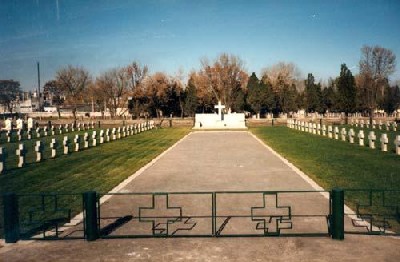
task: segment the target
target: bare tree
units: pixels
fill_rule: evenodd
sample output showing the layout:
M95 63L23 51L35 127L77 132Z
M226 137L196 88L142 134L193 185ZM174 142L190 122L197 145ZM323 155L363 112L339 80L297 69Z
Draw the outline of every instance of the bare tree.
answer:
M117 69L112 69L100 75L96 80L96 85L99 91L102 95L107 106L110 110L111 116L113 117L124 114L125 112L123 109L127 110L127 98L129 90L129 84L131 80L131 77L127 69L128 68L121 68Z
M371 47L369 46L363 46L361 49L361 58L359 63L360 71L360 75L358 78L359 90L361 93L364 101L363 102L369 111L370 121L372 123L373 112L378 106L379 102L383 99L385 87L388 85L390 75L395 71L396 65L396 56L391 50L378 46Z
M65 96L66 100L65 102L72 105L72 110L74 118L76 119L76 114L78 103L83 100L83 95L88 86L91 81L90 75L87 70L81 67L74 67L70 65L69 66L60 70L56 74L56 80L62 92Z
M130 86L133 104L132 106L134 115L138 118L140 114L141 109L141 103L143 103L140 98L143 98L144 90L143 83L145 79L148 75L148 68L146 65L142 66L137 62L135 60L131 65L127 66L127 71L131 81Z
M291 86L294 84L299 92L304 91L304 82L301 78L301 72L299 68L295 64L291 63L280 62L269 67L262 70L262 79L264 83L269 82L274 90L278 89L279 86L278 83L281 84L282 83L286 85Z
M9 112L13 113L12 112L13 106L14 101L15 103L21 91L20 88L20 84L18 81L8 80L0 80L0 104L7 108Z
M60 118L61 117L60 112L60 106L63 105L64 101L64 97L62 88L61 88L59 83L55 80L50 80L45 83L43 92L45 97L46 97L50 98L51 102L56 108L58 114L58 118Z
M201 89L210 94L219 101L227 105L227 109L233 107L233 103L232 94L237 87L245 89L246 87L248 76L244 69L243 61L237 56L226 54L221 54L211 65L206 58L201 60L202 68L198 73L199 76L196 85L197 88Z

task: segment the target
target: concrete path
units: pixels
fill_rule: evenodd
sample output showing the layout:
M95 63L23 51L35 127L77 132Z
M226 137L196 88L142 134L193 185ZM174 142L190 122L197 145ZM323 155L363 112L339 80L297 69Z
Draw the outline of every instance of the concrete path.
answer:
M395 261L400 258L399 239L388 237L346 235L345 241L335 241L326 236L327 229L326 216L329 211L328 199L319 192L266 194L244 192L239 194L218 192L215 198L217 217L215 228L221 236L246 234L251 235L276 234L279 229L281 234L314 233L319 237L288 237L235 238L115 239L102 239L91 243L79 240L44 242L22 242L0 248L0 256L9 261L27 260L38 261L83 261L114 261L139 260L170 261L266 261L270 260L283 261L320 261L355 260L353 259ZM315 190L315 188L277 156L247 132L195 132L188 136L147 169L120 190L120 192L184 192L304 190ZM131 235L173 234L178 235L208 235L213 233L212 208L212 194L206 193L193 195L189 194L159 195L113 195L101 208L101 228L116 224L106 235L113 237L120 237ZM181 214L185 219L181 221L169 221L151 216L177 216ZM273 214L282 220L265 221L262 217L268 214ZM122 224L114 223L122 218L127 218ZM351 221L347 217L345 225L349 226ZM77 230L70 234L80 234Z

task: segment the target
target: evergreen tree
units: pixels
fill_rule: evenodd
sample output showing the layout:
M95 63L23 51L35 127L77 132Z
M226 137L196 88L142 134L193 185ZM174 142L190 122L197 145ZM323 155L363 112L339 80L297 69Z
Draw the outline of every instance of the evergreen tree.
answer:
M313 83L315 82L314 76L310 73L309 72L307 79L306 81L305 79L305 100L306 110L309 112L322 112L321 102L322 98L321 84L317 84Z
M185 91L184 110L189 116L194 116L195 113L198 105L198 101L196 88L194 84L193 83L190 79L187 87Z
M356 91L355 80L351 72L347 67L346 64L341 64L341 70L340 75L337 80L337 84L338 96L337 106L338 110L345 113L346 119L346 125L348 120L348 114L356 110Z
M265 104L266 93L262 85L254 72L253 72L251 76L249 77L247 85L248 92L247 101L248 103L257 115L259 115L263 106L264 102Z

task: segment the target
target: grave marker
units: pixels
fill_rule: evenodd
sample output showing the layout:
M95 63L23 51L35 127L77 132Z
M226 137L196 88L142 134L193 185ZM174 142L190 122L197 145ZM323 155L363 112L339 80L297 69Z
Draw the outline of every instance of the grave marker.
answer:
M69 146L70 142L68 136L64 136L63 141L63 151L64 155L68 155L69 151Z
M382 133L384 134L381 134L380 140L381 146L381 151L386 152L387 152L387 150L388 138L386 133Z
M354 143L354 139L355 133L353 129L351 128L348 133L349 139L349 141L352 145Z
M397 135L395 141L394 140L396 154L399 155L400 155L400 135Z
M369 147L373 149L375 148L375 144L376 136L374 132L375 131L370 131L368 137L369 143Z
M42 142L39 140L40 141L36 141L35 147L36 157L36 162L41 162L42 160L42 156L44 147Z
M57 148L58 144L55 138L52 138L50 145L51 153L51 158L55 158L57 154Z
M88 148L89 146L89 136L87 132L85 132L84 135L83 139L84 143L84 148Z
M16 148L16 154L18 157L18 167L20 168L24 166L25 164L25 162L26 150L23 143L20 143L18 146L17 150Z
M341 139L342 141L346 141L346 138L347 132L345 128L342 128L341 131Z
M97 133L95 129L92 134L92 145L93 147L97 146Z
M359 145L362 146L364 146L364 136L365 138L364 132L363 130L359 130L358 137L359 141Z
M78 152L80 148L80 138L79 134L76 134L74 138L75 148L75 152Z

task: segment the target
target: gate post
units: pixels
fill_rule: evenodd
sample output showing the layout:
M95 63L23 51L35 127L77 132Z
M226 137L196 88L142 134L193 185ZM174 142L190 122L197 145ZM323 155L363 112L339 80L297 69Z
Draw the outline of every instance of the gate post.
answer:
M345 239L344 238L344 193L343 189L338 188L334 188L331 192L331 209L332 211L330 224L331 228L331 232L332 239L341 240Z
M18 200L17 195L14 193L5 193L7 194L3 194L4 216L4 232L5 242L8 243L16 243L19 239L20 235L19 226L19 219Z
M96 223L98 222L97 217L97 193L94 191L88 191L83 194L84 212L85 216L84 217L85 233L84 231L85 239L88 241L92 241L96 240L99 236L98 224Z

